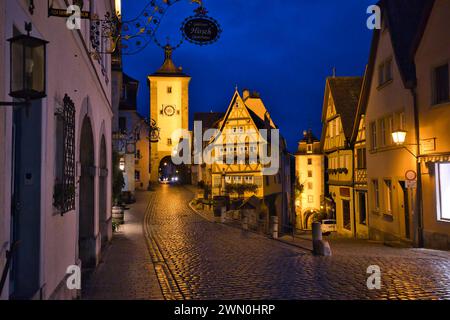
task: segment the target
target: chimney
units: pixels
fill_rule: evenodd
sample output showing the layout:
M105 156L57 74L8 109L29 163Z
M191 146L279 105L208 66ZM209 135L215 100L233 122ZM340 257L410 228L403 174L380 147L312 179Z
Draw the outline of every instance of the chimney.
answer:
M250 97L250 93L249 89L244 89L243 92L243 99L244 101L248 98Z

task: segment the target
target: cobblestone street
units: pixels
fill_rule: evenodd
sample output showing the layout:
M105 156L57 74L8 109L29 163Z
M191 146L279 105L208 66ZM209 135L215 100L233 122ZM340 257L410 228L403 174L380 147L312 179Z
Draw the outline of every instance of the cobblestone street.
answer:
M138 194L138 207L146 210L144 230L146 235L151 259L165 299L442 299L450 299L450 256L448 252L419 249L405 249L385 247L377 244L352 242L332 246L333 257L314 257L308 251L252 233L242 231L235 228L207 221L191 210L187 204L193 195L186 187L159 186L155 192ZM155 281L154 271L144 267L146 263L140 262L149 276L142 278L137 277L135 282L127 280L125 292L143 291L141 293L123 297L120 291L113 291L106 295L98 293L89 298L146 298L158 297L158 287L154 284L146 284L145 281ZM382 290L368 290L366 284L367 277L366 270L369 265L379 265L382 273ZM120 269L109 266L110 271L94 275L95 283L105 289L110 289L108 276L122 277ZM141 261L149 256L142 251L131 254L126 264L133 270L134 259ZM105 266L110 263L115 253L111 251L105 259ZM120 249L115 243L122 240L114 239L110 251Z

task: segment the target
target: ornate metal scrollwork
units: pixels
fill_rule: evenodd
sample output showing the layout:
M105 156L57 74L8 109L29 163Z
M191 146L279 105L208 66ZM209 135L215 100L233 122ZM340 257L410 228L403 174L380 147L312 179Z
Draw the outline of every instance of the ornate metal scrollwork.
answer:
M130 55L138 53L147 47L151 41L162 48L165 46L159 42L156 36L162 20L170 8L175 4L183 0L153 0L148 3L139 16L131 20L123 21L122 17L109 13L102 18L95 16L92 17L91 35L91 43L96 54L111 54L119 49L123 55ZM198 7L194 10L196 17L200 17L209 21L216 26L219 36L222 31L216 20L207 16L207 12L201 0L190 0L191 3L195 3ZM172 46L174 50L179 47L187 37L184 32L178 44ZM107 49L102 46L103 39L108 39L109 45ZM210 43L190 41L193 43L204 45Z

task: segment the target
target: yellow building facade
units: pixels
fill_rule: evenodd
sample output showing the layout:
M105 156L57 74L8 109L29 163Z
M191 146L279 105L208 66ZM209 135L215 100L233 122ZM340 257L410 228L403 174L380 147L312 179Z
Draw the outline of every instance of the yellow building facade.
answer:
M220 135L213 141L212 188L212 192L214 196L221 195L225 193L226 184L249 184L257 186L255 192L246 191L244 195L244 199L256 194L257 198L263 198L267 195L272 194L281 193L281 178L279 174L271 175L263 175L263 165L257 158L255 162L250 161L250 154L258 155L261 145L266 143L259 134L259 129L276 129L266 110L256 109L255 105L265 109L261 99L258 97L252 97L247 93L243 94L248 100L258 99L261 104L257 105L253 100L254 110L249 107L241 96L236 90L225 116L219 125L219 129ZM233 159L233 164L225 164L227 156ZM256 112L265 116L266 121L258 116ZM233 141L233 146L228 146L226 141ZM230 196L238 196L236 193ZM242 156L242 161L238 158Z
M355 217L353 173L354 167L351 140L362 83L362 77L333 77L327 79L326 84L322 117L323 128L322 137L323 149L326 159L326 178L325 197L333 199L335 208L335 215L338 235L348 237L361 236L358 231Z
M321 208L322 197L324 193L324 157L321 148L321 142L313 134L311 130L304 131L304 137L299 143L297 151L295 155L295 172L296 183L295 188L301 188L301 190L295 190L296 224L296 229L310 230L315 216L320 212Z
M158 181L160 163L164 158L171 157L182 137L180 129L188 130L189 122L189 84L191 79L188 75L184 74L181 68L176 67L172 59L172 48L168 45L165 49L165 59L164 63L159 70L148 77L148 83L150 90L150 115L152 120L156 121L156 125L160 130L160 137L159 142L151 144L151 158L150 163L151 169L150 180L153 182Z

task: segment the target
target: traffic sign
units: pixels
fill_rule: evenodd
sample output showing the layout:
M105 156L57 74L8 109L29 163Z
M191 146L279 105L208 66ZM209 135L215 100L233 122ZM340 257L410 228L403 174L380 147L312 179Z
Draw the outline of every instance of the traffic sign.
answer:
M411 181L413 181L417 179L417 175L415 171L411 170L407 170L409 171L406 171L405 176L406 180Z

